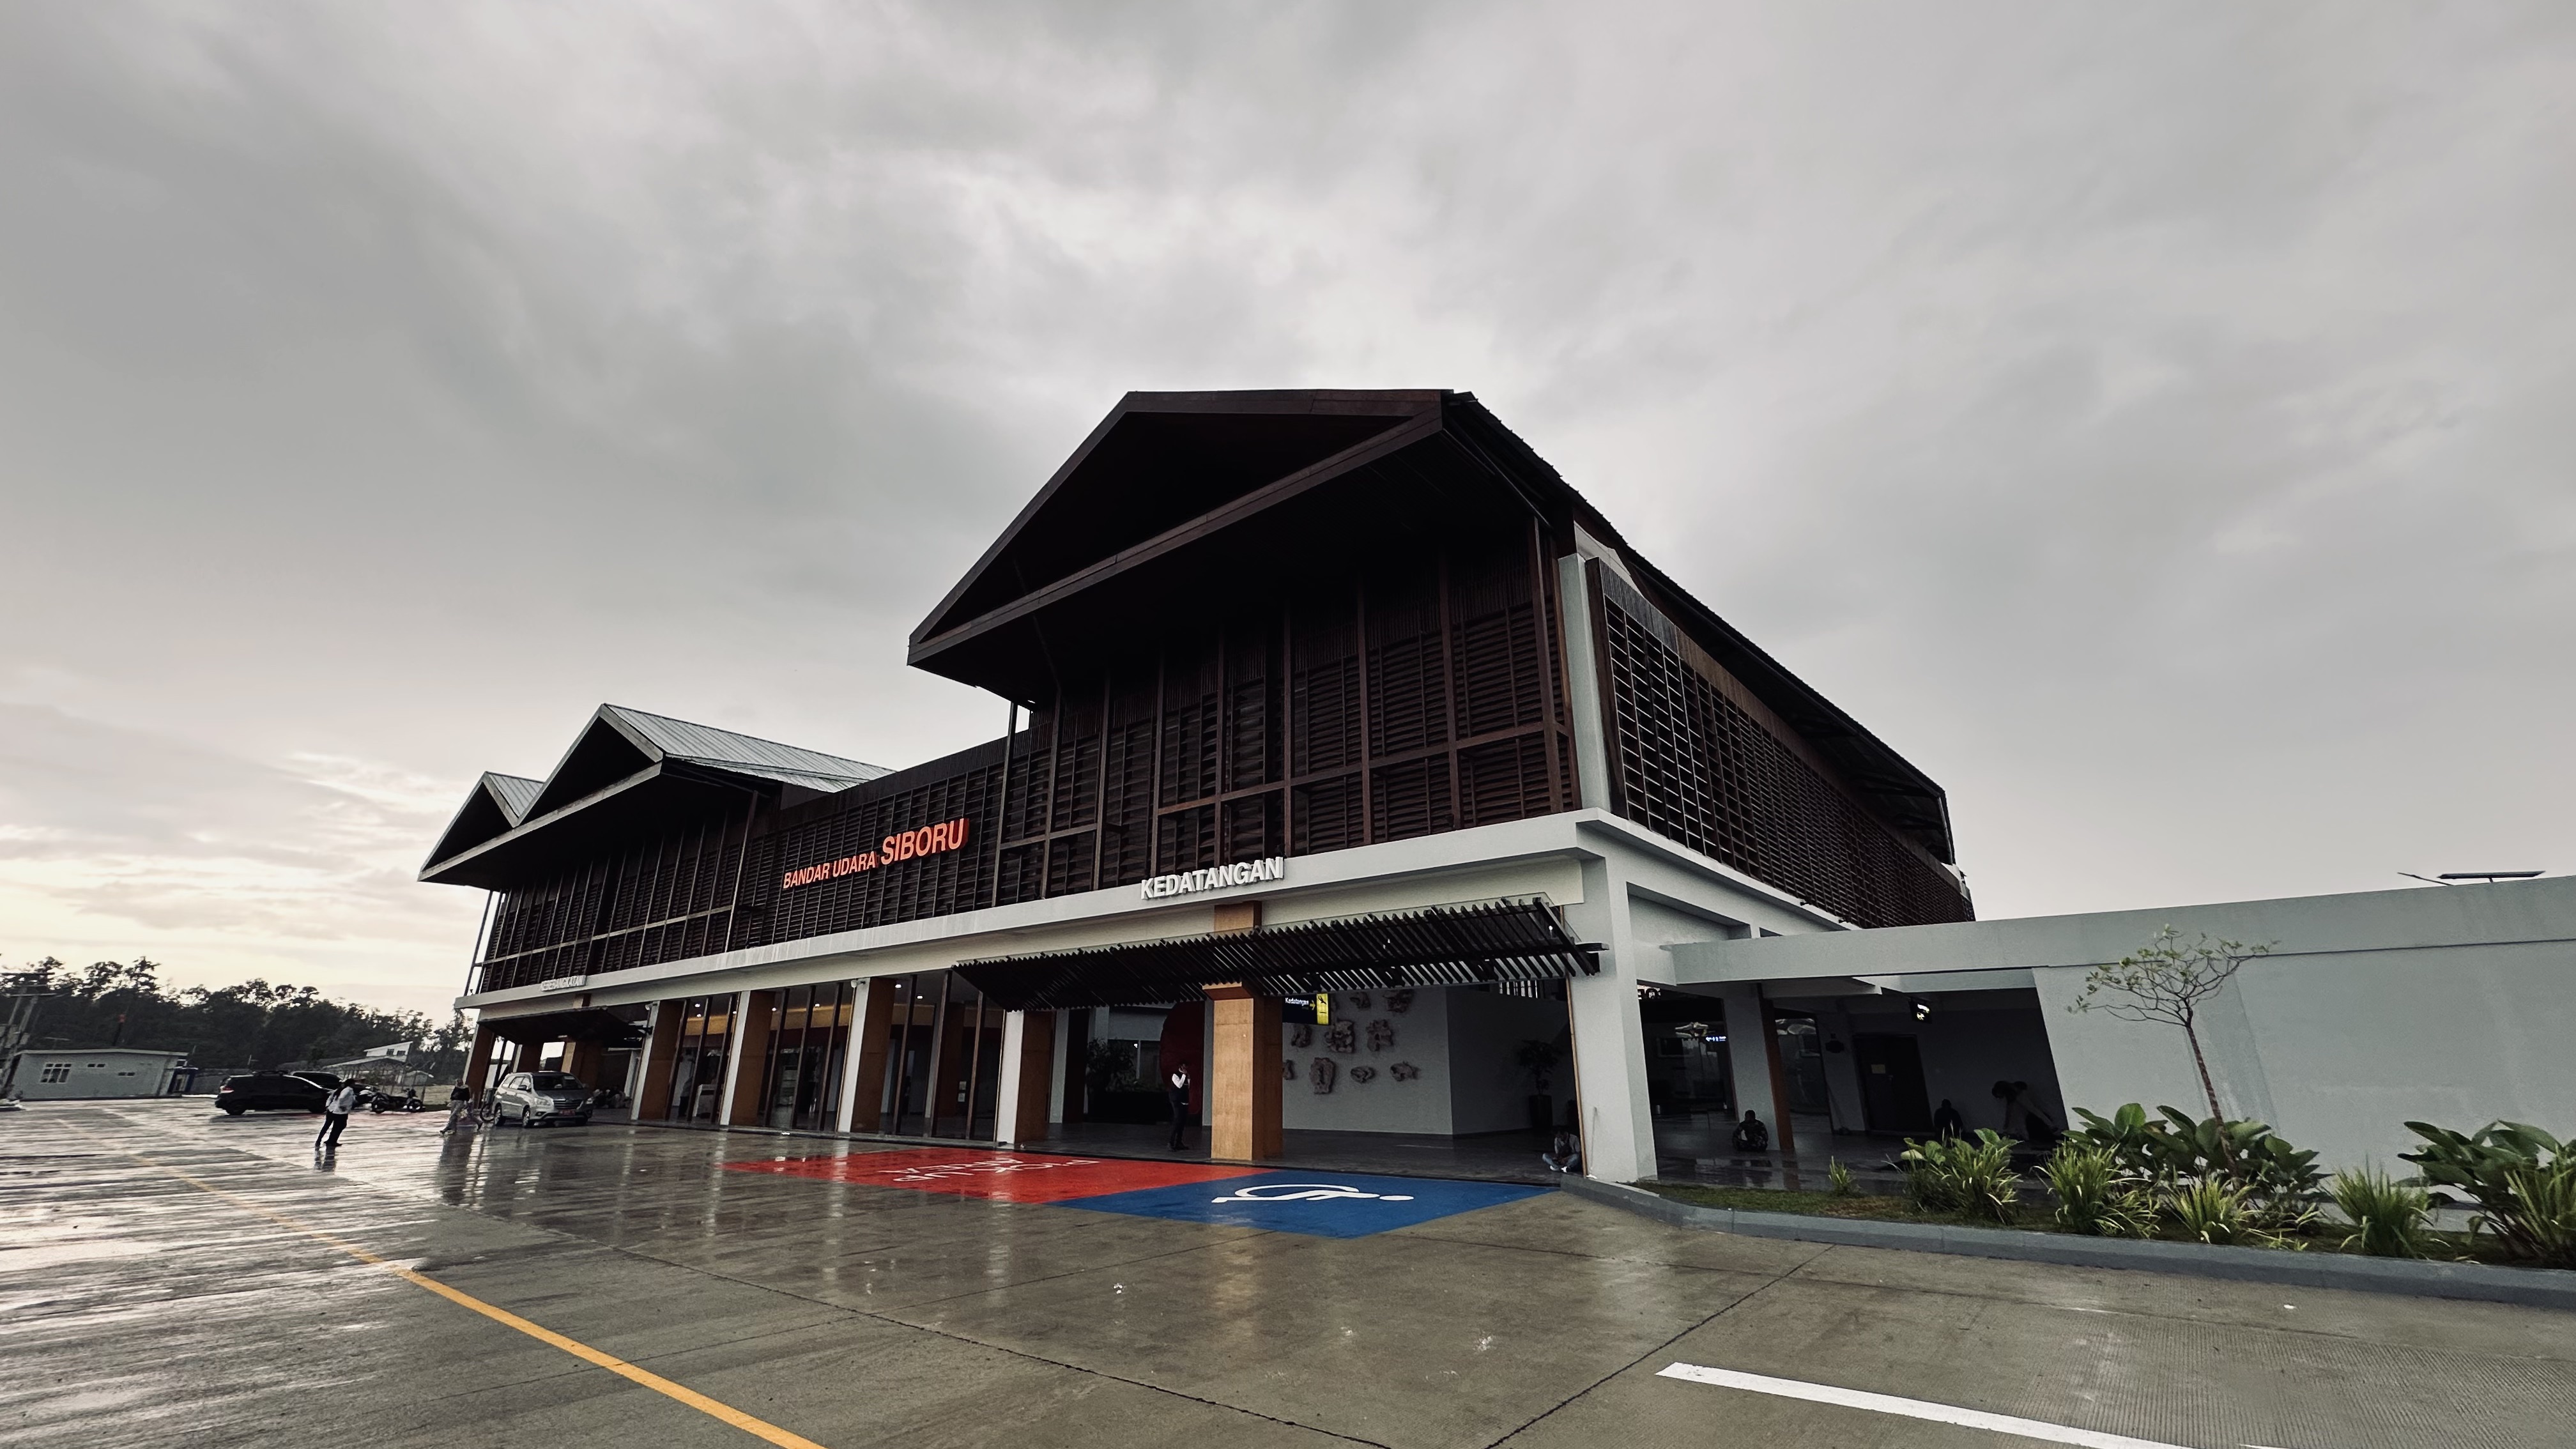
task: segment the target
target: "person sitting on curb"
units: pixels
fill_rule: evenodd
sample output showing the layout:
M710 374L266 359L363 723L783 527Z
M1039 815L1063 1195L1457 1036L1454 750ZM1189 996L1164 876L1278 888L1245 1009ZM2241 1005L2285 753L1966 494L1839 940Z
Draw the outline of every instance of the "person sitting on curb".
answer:
M1752 1152L1767 1151L1770 1145L1768 1129L1753 1110L1747 1109L1733 1131L1732 1144L1735 1150Z
M1552 1171L1563 1173L1573 1172L1578 1168L1580 1160L1579 1144L1571 1130L1559 1129L1548 1149L1542 1153L1542 1159Z

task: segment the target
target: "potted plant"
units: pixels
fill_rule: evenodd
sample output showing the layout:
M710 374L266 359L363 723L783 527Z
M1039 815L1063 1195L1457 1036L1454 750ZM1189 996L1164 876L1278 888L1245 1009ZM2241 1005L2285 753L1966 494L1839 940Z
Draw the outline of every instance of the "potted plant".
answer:
M1562 1058L1561 1050L1554 1042L1534 1038L1522 1040L1514 1049L1513 1062L1528 1076L1533 1090L1527 1101L1528 1124L1534 1131L1547 1132L1555 1126L1552 1086L1552 1072Z

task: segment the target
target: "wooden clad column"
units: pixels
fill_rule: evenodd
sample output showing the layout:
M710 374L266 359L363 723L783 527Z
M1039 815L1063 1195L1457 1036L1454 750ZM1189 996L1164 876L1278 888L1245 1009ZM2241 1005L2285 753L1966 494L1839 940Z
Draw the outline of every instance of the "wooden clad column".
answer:
M1212 1160L1247 1163L1280 1156L1283 1146L1281 1004L1277 999L1257 997L1238 985L1218 984L1204 988L1214 1007L1214 1038L1210 1052L1210 1142Z
M670 1111L676 1053L686 1013L684 1000L667 1000L653 1004L644 1068L631 1114L636 1121L666 1121Z
M594 1089L601 1085L596 1076L605 1060L605 1049L597 1043L567 1040L560 1070Z
M737 1055L731 1099L722 1118L727 1125L761 1126L767 1104L767 1062L778 993L767 991L742 992L738 1021L733 1023Z
M1209 1119L1211 1158L1218 1161L1249 1163L1281 1156L1284 1147L1282 1074L1281 1005L1277 999L1257 997L1240 985L1220 983L1203 988L1212 1004L1212 1040L1208 1053ZM1261 922L1261 905L1257 902L1221 904L1215 913L1218 933L1256 930Z
M490 1085L487 1079L490 1074L498 1039L490 1022L478 1022L461 1081L473 1088L478 1099L489 1095Z
M1784 1064L1780 1051L1777 1012L1766 999L1761 1004L1760 1026L1766 1053L1776 1120L1774 1127L1776 1148L1785 1160L1795 1152L1793 1117Z

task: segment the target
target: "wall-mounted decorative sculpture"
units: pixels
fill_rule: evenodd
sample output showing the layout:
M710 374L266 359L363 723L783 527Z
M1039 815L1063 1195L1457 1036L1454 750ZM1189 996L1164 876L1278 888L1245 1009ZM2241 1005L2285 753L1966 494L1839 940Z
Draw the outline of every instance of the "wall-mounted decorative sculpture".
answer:
M1315 1057L1311 1064L1309 1078L1314 1094L1330 1094L1333 1090L1338 1065L1328 1057Z
M1311 1047L1313 1040L1313 1027L1311 1023L1297 1023L1292 1025L1288 1042L1291 1047L1302 1049Z
M1297 1063L1294 1059L1283 1059L1283 1080L1293 1082L1299 1075L1299 1069Z
M1398 1062L1390 1066L1388 1070L1391 1077L1396 1081L1405 1082L1417 1079L1420 1075L1420 1068L1408 1062Z
M1373 1080L1377 1074L1376 1069L1364 1064L1353 1066L1349 1074L1354 1083L1365 1084Z
M1386 1007L1391 1013L1400 1014L1408 1012L1415 999L1415 990L1408 988L1388 992L1386 998Z
M1379 1052L1391 1047L1395 1039L1395 1033L1390 1023L1383 1019L1369 1021L1367 1028L1367 1041L1370 1051Z
M1354 1054L1357 1049L1357 1023L1343 1021L1328 1024L1325 1035L1325 1044L1328 1049L1338 1054Z

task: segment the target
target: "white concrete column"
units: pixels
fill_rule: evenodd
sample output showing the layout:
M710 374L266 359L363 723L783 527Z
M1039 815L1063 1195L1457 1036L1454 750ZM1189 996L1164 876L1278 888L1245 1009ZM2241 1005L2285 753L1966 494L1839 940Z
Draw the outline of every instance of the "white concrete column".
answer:
M1007 1011L1004 1016L1000 1073L996 1091L996 1140L1006 1145L1020 1141L1019 1107L1027 1020L1025 1011Z
M726 1059L722 1084L716 1107L716 1126L730 1125L737 1080L741 1069L745 1035L744 1025L747 1019L752 993L746 990L735 993L730 1010L726 1038Z
M1593 635L1583 557L1570 554L1559 560L1560 625L1565 646L1570 697L1568 704L1574 735L1579 806L1607 810L1610 806L1607 735L1601 715L1599 657Z
M1770 1045L1759 986L1751 983L1729 983L1718 992L1725 1010L1731 1095L1735 1120L1751 1109L1768 1128L1773 1145L1778 1147L1782 1134L1781 1118L1772 1088Z
M1049 1100L1049 1124L1064 1123L1065 1084L1072 1045L1070 1034L1071 1011L1059 1009L1053 1015L1055 1042Z
M835 1130L845 1134L852 1131L861 1075L860 1067L866 1044L863 1038L869 1018L868 1011L874 991L892 989L872 978L860 982L852 1007L852 1019L843 1052L843 1068L840 1098L836 1111Z
M1602 1181L1631 1182L1655 1174L1655 1154L1636 966L1639 947L1632 930L1625 883L1605 860L1584 864L1584 902L1565 908L1568 925L1578 938L1603 944L1598 975L1570 979L1568 990L1585 1175Z

